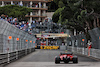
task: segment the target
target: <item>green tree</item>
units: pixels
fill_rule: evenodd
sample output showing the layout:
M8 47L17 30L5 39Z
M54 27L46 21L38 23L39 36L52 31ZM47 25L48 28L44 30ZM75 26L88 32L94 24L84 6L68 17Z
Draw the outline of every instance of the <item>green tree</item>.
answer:
M5 14L3 15L8 15L9 17L13 16L11 17L15 17L19 19L20 20L21 20L25 19L25 15L32 11L31 9L26 7L14 5L8 5L6 6L0 7L0 15Z
M58 9L58 5L55 5L57 4L53 1L52 0L49 4L48 2L48 12L53 12L57 10Z
M64 6L59 8L64 10L61 10L61 12L59 12L59 15L55 15L54 13L55 18L54 20L53 18L54 21L56 19L57 20L56 22L59 23L59 21L63 24L67 26L67 28L72 29L76 29L78 31L85 31L83 32L87 33L87 31L92 29L96 27L100 27L100 22L99 24L100 16L100 7L99 9L100 5L100 3L99 5L100 1L98 0L54 0L56 4L58 4L60 7L62 4L59 5L59 2L63 3ZM57 14L57 11L56 12ZM59 18L57 19L56 18Z
M54 1L58 6L58 4L60 0L54 0Z
M81 4L79 3L82 3L77 1L79 0L73 0L75 1L71 0L67 1L68 0L62 0L62 1L64 5L65 6L61 8L65 8L59 13L59 19L58 20L57 22L60 23L58 21L60 21L61 23L67 26L67 28L72 29L77 29L79 31L84 31L84 25L83 24L85 23L83 23L78 20L77 21L77 17L80 13L80 8ZM58 17L58 16L57 15L57 17ZM56 18L56 20L57 20L57 19ZM80 28L79 29L79 27L80 27Z
M83 5L84 3L84 8L86 9L88 13L87 16L90 16L91 18L91 25L92 23L94 27L100 27L99 21L100 13L100 7L99 9L100 3L99 5L100 1L98 0L94 0L88 1L90 0L84 0ZM93 17L91 17L91 16L92 16Z
M61 1L59 1L58 6L60 8L64 7L64 3Z
M57 9L53 15L52 19L54 23L55 22L58 22L59 18L60 20L60 15L62 14L60 14L63 9L64 8L61 8Z

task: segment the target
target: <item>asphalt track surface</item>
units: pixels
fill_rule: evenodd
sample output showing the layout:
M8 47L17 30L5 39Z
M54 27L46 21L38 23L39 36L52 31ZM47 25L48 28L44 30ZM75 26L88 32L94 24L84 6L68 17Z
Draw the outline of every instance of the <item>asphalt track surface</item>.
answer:
M65 51L55 50L36 50L36 51L18 60L5 66L6 67L100 67L100 62L96 60L93 58L89 58L84 56L78 55L77 54L79 62L78 64L74 64L71 62L67 64L66 64L62 62L59 64L55 64L55 59L54 61L55 56L59 55L60 52L64 52Z

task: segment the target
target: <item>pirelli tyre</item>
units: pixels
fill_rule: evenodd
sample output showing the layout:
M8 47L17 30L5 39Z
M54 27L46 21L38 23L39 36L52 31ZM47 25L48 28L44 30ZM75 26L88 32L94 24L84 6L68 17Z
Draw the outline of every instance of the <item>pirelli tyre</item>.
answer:
M73 57L73 63L78 63L78 57Z
M55 63L58 64L60 63L60 58L58 57L55 58Z

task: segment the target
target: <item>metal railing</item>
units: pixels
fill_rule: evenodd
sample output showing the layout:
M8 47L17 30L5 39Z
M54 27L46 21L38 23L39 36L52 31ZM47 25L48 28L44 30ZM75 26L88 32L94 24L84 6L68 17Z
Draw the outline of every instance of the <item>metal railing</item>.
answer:
M6 53L1 53L0 56L0 67L6 66L5 65L17 60L35 51L35 49L33 48L29 49L26 49L12 52Z
M25 32L24 31L17 28L6 21L0 20L0 64L1 66L0 67L4 65L20 58L30 53L35 51L35 43L34 43L36 39L35 36L29 34Z

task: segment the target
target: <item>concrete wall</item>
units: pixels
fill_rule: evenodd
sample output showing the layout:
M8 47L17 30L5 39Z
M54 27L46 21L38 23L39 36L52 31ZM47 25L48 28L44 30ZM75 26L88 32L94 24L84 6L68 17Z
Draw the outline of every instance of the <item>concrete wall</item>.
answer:
M67 47L63 45L64 46L60 46L60 50L66 50L67 48Z

